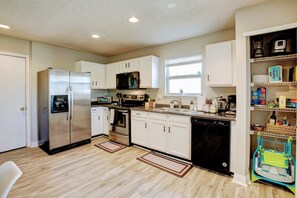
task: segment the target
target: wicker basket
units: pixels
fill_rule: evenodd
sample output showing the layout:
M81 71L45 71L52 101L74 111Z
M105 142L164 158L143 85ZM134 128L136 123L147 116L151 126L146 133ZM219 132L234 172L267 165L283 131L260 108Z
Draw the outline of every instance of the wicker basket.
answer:
M292 135L296 135L296 126L292 126L276 125L268 123L267 123L266 127L266 131L277 133L284 134Z

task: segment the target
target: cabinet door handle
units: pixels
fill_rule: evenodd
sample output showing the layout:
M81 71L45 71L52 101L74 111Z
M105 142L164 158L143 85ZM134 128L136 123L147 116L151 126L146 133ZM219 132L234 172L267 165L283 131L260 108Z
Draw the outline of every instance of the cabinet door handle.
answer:
M163 127L163 131L165 132L165 124Z
M130 63L128 63L128 67L130 68Z
M100 116L98 116L98 120L100 120Z
M95 85L97 86L97 81L95 81Z
M107 115L106 119L107 117L107 122L109 120Z
M140 115L140 113L136 113L136 115Z
M170 125L168 128L168 133L170 133Z
M147 128L147 123L145 123L145 128Z
M92 85L94 85L94 81L92 81Z
M207 75L207 81L209 81L209 75Z

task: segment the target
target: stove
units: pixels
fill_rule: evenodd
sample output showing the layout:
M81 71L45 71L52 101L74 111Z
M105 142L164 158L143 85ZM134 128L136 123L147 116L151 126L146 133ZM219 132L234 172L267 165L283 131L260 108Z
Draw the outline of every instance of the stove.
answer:
M110 122L109 139L112 141L123 144L129 146L130 146L131 142L131 140L130 133L131 135L130 127L131 123L130 108L133 107L137 107L144 106L145 102L148 97L145 93L145 95L133 95L123 94L121 98L119 98L119 103L117 103L122 105L113 106L109 107L110 115ZM118 94L116 95L120 95L122 94Z

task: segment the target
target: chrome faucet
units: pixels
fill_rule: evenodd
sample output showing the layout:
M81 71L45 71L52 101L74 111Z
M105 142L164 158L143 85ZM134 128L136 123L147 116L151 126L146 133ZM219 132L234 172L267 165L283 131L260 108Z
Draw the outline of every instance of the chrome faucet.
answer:
M170 102L170 103L174 103L176 101L180 109L182 104L181 103L181 99L179 98L177 99L175 99Z

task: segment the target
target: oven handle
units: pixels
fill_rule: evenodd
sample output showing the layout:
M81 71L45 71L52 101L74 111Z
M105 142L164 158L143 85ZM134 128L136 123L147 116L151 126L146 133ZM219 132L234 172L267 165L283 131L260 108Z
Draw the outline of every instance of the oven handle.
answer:
M128 111L126 110L116 110L119 112L128 114Z

